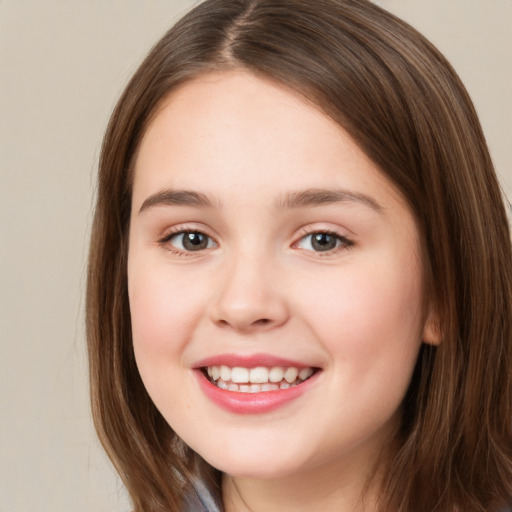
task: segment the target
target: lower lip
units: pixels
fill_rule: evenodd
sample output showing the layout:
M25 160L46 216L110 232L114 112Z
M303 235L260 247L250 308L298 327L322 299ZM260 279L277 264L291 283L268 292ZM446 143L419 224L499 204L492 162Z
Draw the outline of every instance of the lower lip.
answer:
M255 393L249 393L235 392L222 389L211 383L200 370L195 370L196 377L203 392L214 404L228 411L240 414L260 414L272 411L284 406L302 395L312 387L316 381L320 372L317 372L307 380L297 385L287 389Z

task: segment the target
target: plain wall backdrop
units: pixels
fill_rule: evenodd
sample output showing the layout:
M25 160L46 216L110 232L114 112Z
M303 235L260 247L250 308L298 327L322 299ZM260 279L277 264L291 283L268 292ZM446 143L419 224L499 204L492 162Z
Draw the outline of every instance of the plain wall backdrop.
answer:
M129 502L94 433L89 411L83 318L86 258L97 163L102 135L118 95L150 47L184 13L198 2L180 0L0 0L0 378L0 512L128 512ZM512 198L512 29L512 0L381 0L376 3L404 18L433 41L455 66L476 104L504 190Z

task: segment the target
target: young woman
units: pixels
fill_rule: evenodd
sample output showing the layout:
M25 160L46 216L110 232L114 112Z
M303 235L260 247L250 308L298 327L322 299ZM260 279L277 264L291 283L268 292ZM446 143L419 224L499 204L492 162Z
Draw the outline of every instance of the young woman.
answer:
M93 413L100 438L127 487L136 512L196 510L259 511L502 512L512 500L512 255L506 212L480 125L467 93L449 64L420 34L385 11L364 0L207 0L184 17L153 49L127 87L114 112L105 138L100 165L98 197L90 251L87 315Z

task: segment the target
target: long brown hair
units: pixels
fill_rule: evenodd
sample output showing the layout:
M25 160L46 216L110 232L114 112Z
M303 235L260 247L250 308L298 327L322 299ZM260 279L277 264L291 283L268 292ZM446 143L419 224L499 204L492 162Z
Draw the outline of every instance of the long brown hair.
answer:
M379 510L400 512L497 511L512 499L512 262L510 235L503 200L476 112L460 80L442 55L421 35L405 23L366 0L207 0L188 13L157 43L126 88L113 113L102 147L96 210L91 240L87 294L87 329L93 414L98 434L131 495L136 512L179 510L183 491L195 474L208 479L213 492L218 492L218 474L179 440L150 400L138 375L132 348L126 272L127 237L131 203L131 168L146 127L163 99L180 84L211 70L243 69L276 82L305 97L341 125L404 195L417 220L423 243L428 298L437 312L442 340L438 347L423 345L405 401L402 424L384 464Z

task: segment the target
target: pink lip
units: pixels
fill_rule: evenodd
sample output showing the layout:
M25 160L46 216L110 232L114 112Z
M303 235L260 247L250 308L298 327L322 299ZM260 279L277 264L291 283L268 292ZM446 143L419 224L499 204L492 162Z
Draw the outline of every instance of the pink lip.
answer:
M231 367L239 366L237 367L253 368L258 366L271 367L281 366L286 367L292 367L301 368L310 367L311 365L288 359L277 357L269 354L237 355L227 353L229 354L221 354L203 359L197 362L192 365L193 368L198 368L210 366L216 366L225 365Z
M201 389L208 399L218 406L230 412L238 414L261 414L273 411L281 407L298 398L309 390L316 382L321 372L316 372L307 380L297 385L287 389L254 393L244 393L225 390L218 387L210 381L200 369L195 369L194 373Z

